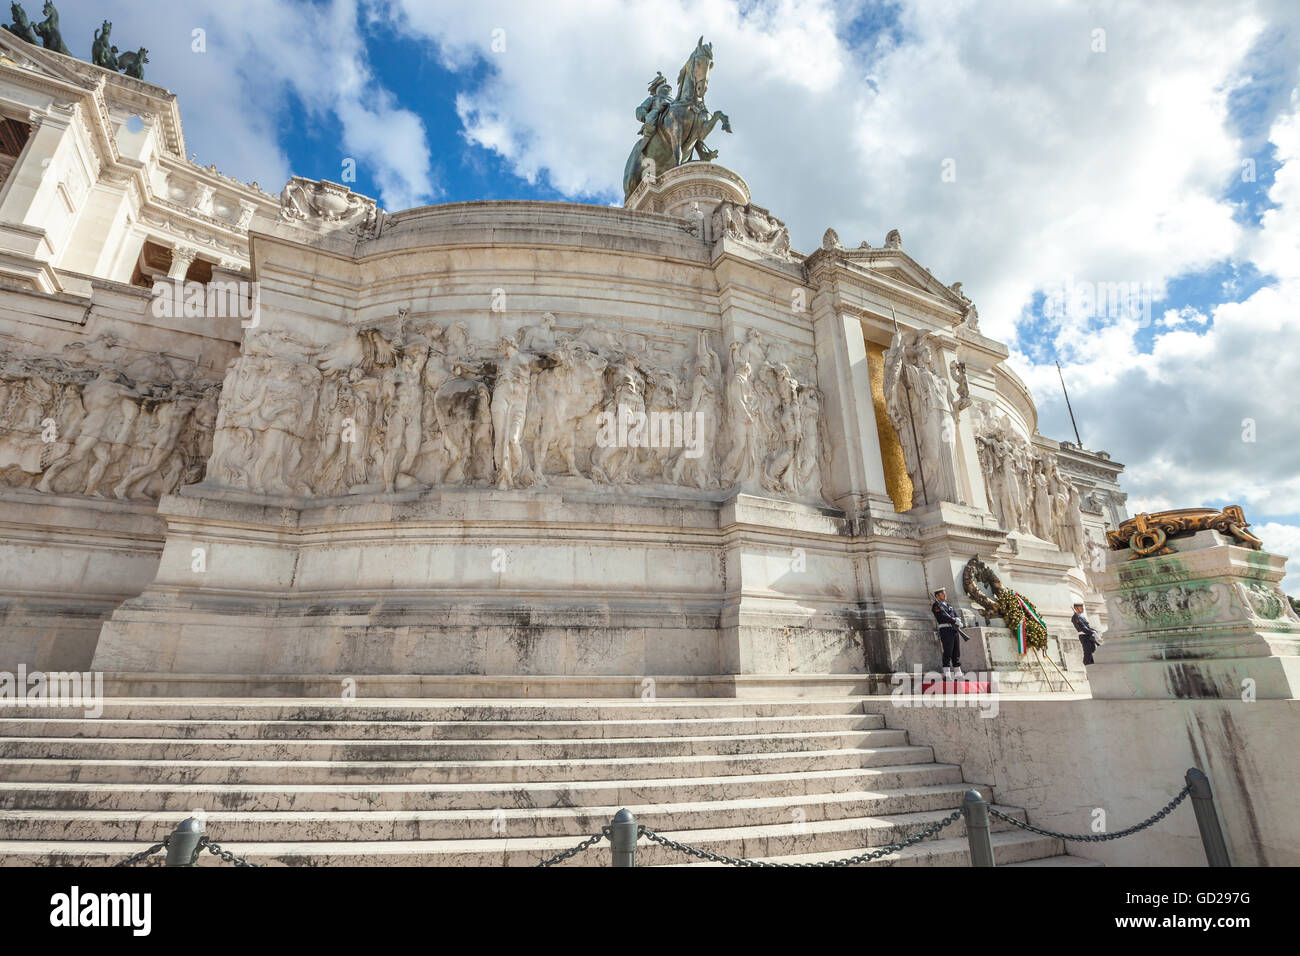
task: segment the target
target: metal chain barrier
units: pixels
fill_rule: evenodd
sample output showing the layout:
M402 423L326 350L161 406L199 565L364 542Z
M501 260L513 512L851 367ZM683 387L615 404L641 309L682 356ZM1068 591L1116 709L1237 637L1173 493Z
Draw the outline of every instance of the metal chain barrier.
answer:
M995 866L990 838L989 817L994 817L1025 831L1059 840L1096 843L1120 839L1151 827L1174 811L1187 797L1192 796L1209 866L1231 866L1215 810L1208 778L1197 768L1190 768L1186 776L1187 783L1171 801L1145 821L1115 833L1095 834L1070 834L1039 827L1016 819L986 802L975 789L967 792L963 805L905 840L846 858L814 862L778 862L732 857L675 841L636 821L627 809L620 810L611 823L567 850L537 862L536 867L550 867L575 857L609 838L615 867L635 866L636 842L640 836L667 849L710 862L747 867L839 867L857 865L877 860L933 837L958 820L966 816L972 866ZM194 866L202 849L237 867L257 868L261 866L237 856L202 835L202 819L185 819L165 839L112 865L116 867L134 866L164 849L168 850L167 866Z
M609 834L610 829L607 825L598 833L584 840L572 848L547 859L542 860L535 865L538 867L549 867L576 856L597 844Z
M204 847L212 854L219 857L223 862L230 863L238 867L257 868L262 866L236 856L205 836L198 836L187 858L185 856L187 844L183 838L175 846L177 859L172 859L170 853L165 865L172 866L195 866L201 851ZM180 828L161 841L114 864L113 867L125 867L137 864L166 848L169 852L173 847L173 837L181 838L194 833L186 834Z
M260 864L252 863L227 851L218 844L202 837L195 851L195 860L201 848L205 848L212 854L217 856L224 862L233 864L237 867L260 868Z
M1118 832L1103 834L1069 834L1037 827L1025 822L1019 821L990 805L988 809L989 814L1022 829L1044 836L1070 841L1085 842L1101 842L1118 839L1141 831L1152 826L1173 811L1192 792L1192 785L1188 783L1173 800L1145 821Z
M704 850L666 838L643 825L639 826L638 833L660 845L704 860L736 866L805 868L810 867L838 867L855 865L878 859L921 842L939 832L963 816L963 810L957 809L941 820L903 841L855 856L836 860L802 863L782 863L731 857Z
M144 850L130 856L114 864L113 867L125 867L134 865L140 862L167 847L170 841L170 836L159 843L155 844Z

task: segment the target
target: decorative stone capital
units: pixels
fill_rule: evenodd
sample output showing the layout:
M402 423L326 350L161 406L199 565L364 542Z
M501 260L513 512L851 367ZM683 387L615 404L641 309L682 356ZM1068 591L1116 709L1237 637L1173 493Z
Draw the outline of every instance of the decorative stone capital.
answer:
M181 245L177 245L172 248L171 263L168 273L168 278L177 279L184 279L189 268L197 257L197 250Z

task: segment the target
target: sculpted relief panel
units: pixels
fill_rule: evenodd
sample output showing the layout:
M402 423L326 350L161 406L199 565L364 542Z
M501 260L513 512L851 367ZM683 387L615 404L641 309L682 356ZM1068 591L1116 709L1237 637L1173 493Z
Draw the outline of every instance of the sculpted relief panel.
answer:
M210 481L239 488L300 496L415 490L439 486L529 487L666 486L702 491L740 486L798 499L820 499L822 467L821 403L812 368L805 369L753 331L730 345L725 369L710 333L699 331L691 342L622 329L601 328L593 320L562 330L551 313L495 342L476 341L465 324L410 320L402 313L390 320L359 328L337 342L321 347L276 330L250 331L241 357L229 371L217 422Z
M958 484L958 465L956 456L958 399L931 346L929 333L922 331L897 331L884 355L884 391L887 413L902 445L906 467L913 486L912 508L944 501L961 503Z
M47 492L133 499L152 499L203 478L211 446L221 384L200 379L193 364L172 361L156 354L131 358L112 335L102 335L86 343L71 343L59 357L26 357L0 342L0 483Z
M988 506L1006 531L1029 534L1054 543L1063 551L1074 555L1081 564L1090 565L1094 562L1096 545L1087 536L1082 517L1082 503L1077 487L1059 469L1055 454L1037 451L1018 435L1005 415L998 415L988 406L982 406L978 418L976 445L988 495Z
M1187 626L1194 624L1228 624L1245 620L1257 626L1280 625L1300 622L1300 617L1292 608L1280 588L1262 581L1245 579L1228 581L1195 581L1115 593L1107 596L1108 611L1124 629L1135 632Z

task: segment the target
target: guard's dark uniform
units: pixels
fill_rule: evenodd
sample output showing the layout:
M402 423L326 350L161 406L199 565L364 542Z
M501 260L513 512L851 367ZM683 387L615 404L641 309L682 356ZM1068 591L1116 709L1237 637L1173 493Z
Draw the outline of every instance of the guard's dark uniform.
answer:
M943 653L943 667L959 667L960 645L959 627L960 621L955 608L947 602L935 600L932 605L932 612L939 625L938 631Z
M1093 654L1097 645L1097 632L1089 623L1084 615L1080 612L1076 612L1072 615L1071 622L1079 633L1084 653L1083 662L1086 666L1094 663Z

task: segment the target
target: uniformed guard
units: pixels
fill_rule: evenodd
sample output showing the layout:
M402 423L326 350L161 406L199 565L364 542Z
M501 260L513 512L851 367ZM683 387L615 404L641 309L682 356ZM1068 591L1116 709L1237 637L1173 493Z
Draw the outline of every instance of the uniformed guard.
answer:
M1093 653L1101 643L1100 635L1090 624L1084 614L1084 603L1076 602L1073 606L1072 624L1079 633L1079 638L1084 651L1083 664L1088 665L1094 664Z
M942 663L945 679L959 680L963 676L959 666L960 648L960 627L962 622L959 610L946 602L946 590L941 588L935 591L932 612L938 624L938 637L941 643L943 659Z

